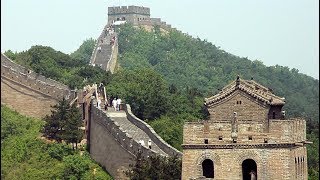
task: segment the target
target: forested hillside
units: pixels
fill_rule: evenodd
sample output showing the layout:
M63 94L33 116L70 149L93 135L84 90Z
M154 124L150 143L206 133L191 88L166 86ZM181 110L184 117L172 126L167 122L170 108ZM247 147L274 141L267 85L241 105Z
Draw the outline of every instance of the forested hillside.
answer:
M128 25L121 28L121 32L119 36L120 63L122 68L129 69L133 69L141 67L151 68L162 75L168 83L183 89L190 87L196 88L206 96L210 96L218 92L218 89L223 87L231 81L235 79L237 75L244 79L249 79L254 78L255 81L272 89L276 95L286 97L286 102L285 109L287 112L288 116L302 116L313 121L319 121L319 81L309 76L302 74L296 69L291 69L277 65L273 66L265 66L261 61L257 60L252 61L244 57L239 57L226 52L217 47L211 43L201 39L188 36L176 31L172 31L166 34L162 34L157 29L153 32L148 32L141 29L135 29Z
M119 35L119 62L121 67L119 71L112 75L88 64L95 41L91 39L84 41L80 48L70 55L57 51L49 47L35 46L26 51L18 53L8 51L4 53L18 63L28 67L41 74L64 83L73 88L80 88L87 84L104 82L109 96L118 96L126 103L130 104L135 115L149 123L162 138L177 149L181 150L182 138L182 128L185 121L193 121L206 118L207 112L203 105L204 98L213 95L231 81L235 80L237 75L244 79L253 79L259 83L272 89L275 95L286 97L286 104L284 108L288 117L304 117L307 121L307 138L315 143L308 146L308 156L309 174L312 179L318 179L319 169L319 81L306 75L299 73L297 69L291 69L277 65L268 67L258 60L252 61L246 58L236 56L222 50L209 42L174 31L161 34L159 28L155 26L155 31L151 32L125 25L121 27Z
M53 142L47 142L41 138L39 131L44 122L37 119L29 118L21 115L14 111L13 111L6 107L1 105L1 179L30 179L34 180L53 179L99 179L101 180L112 179L101 167L92 160L87 152L83 152L81 156L79 151L74 151L71 147L64 144L60 144Z

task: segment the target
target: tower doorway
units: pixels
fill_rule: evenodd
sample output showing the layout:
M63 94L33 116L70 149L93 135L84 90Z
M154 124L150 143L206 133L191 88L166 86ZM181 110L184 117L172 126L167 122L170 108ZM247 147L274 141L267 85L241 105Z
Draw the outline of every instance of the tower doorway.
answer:
M257 180L257 165L255 161L251 159L247 159L243 161L242 166L242 172L243 180Z
M205 176L207 178L214 178L214 168L213 161L209 159L205 159L202 163L203 176Z

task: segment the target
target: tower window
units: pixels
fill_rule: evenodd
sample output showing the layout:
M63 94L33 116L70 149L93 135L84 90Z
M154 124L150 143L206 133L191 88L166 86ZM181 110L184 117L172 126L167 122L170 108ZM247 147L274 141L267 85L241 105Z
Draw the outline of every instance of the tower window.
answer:
M208 139L204 139L204 143L207 144L208 144Z
M220 136L217 138L221 141L223 138L224 137Z
M247 137L249 138L247 139L252 140L252 136L251 135Z
M268 139L266 138L264 138L264 143L268 143Z

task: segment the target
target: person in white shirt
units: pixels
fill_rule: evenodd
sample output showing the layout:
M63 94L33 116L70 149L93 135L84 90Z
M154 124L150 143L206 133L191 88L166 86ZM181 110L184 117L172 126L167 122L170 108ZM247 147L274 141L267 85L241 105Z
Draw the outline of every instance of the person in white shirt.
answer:
M151 139L149 139L148 144L149 149L151 149Z
M101 108L100 103L101 105L101 101L98 97L97 104L99 110Z
M140 146L145 146L144 140L140 140L139 143L142 145Z
M122 102L120 98L118 98L117 101L117 111L120 111L120 106L121 102Z
M117 104L117 99L115 97L112 102L112 104L116 112Z

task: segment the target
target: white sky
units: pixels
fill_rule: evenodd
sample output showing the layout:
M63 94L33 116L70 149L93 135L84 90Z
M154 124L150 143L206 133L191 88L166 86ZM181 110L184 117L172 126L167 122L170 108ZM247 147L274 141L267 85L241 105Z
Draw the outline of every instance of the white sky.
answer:
M247 57L251 60L261 60L265 65L269 66L278 64L282 66L299 69L300 72L319 79L319 0L235 0L231 1L205 0L198 1L190 0L108 0L27 0L1 0L1 52L10 49L18 52L29 49L33 45L47 45L65 53L70 53L76 50L85 39L98 37L107 21L107 7L112 6L136 5L150 7L151 11L151 17L158 17L180 30L194 36L209 41L224 50L240 57Z

